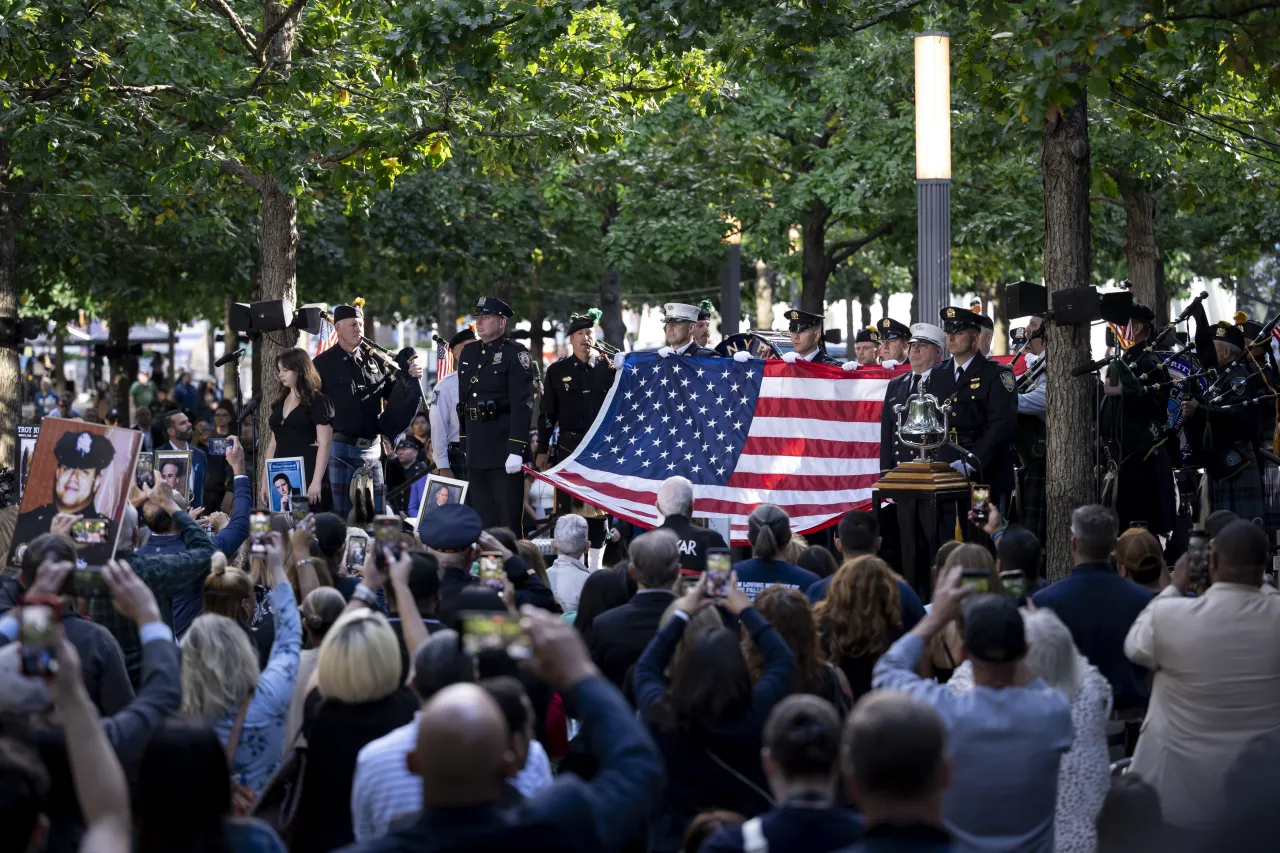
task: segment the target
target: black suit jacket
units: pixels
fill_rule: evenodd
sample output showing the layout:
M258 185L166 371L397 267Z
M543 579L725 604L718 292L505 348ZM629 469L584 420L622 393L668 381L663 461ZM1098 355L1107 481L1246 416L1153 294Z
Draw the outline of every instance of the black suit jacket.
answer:
M675 599L675 594L667 590L644 590L639 592L626 604L600 614L595 620L590 631L588 645L593 660L602 673L617 687L622 688L628 671L637 661L657 632L662 614Z
M719 533L712 529L695 525L685 516L676 515L665 518L661 528L671 530L679 538L680 564L682 571L701 573L705 570L707 549L715 547L722 548L728 547Z
M714 349L704 348L699 346L695 343L682 353L675 354L682 357L700 357L717 358L721 356Z
M1007 368L977 352L956 384L954 359L950 358L933 368L925 382L926 390L941 402L950 399L953 407L949 423L960 446L978 458L979 464L949 444L937 450L938 459L947 462L962 460L979 469L974 475L974 482L986 483L992 490L992 501L1013 491L1015 454L1012 443L1017 414L1017 398L1014 374Z
M911 381L915 372L908 372L891 380L887 387L882 410L881 422L880 469L882 473L894 468L901 462L909 461L914 457L915 451L900 441L897 434L898 414L894 411L894 405L904 405L910 394Z

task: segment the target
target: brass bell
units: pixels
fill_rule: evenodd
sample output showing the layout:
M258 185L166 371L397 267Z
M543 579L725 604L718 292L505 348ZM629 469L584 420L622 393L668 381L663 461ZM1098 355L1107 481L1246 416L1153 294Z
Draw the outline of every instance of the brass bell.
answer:
M909 397L904 405L899 403L893 407L899 419L898 430L899 438L904 444L918 450L918 461L927 461L930 452L945 443L950 409L949 404L941 404L933 395L918 393Z

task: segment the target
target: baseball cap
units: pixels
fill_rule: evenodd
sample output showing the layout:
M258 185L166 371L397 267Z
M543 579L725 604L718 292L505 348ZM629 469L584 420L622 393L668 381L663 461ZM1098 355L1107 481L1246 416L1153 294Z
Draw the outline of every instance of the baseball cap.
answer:
M992 663L1009 663L1022 658L1027 650L1023 621L1015 600L994 594L979 594L971 597L964 605L962 620L962 635L965 647L970 656L979 660Z

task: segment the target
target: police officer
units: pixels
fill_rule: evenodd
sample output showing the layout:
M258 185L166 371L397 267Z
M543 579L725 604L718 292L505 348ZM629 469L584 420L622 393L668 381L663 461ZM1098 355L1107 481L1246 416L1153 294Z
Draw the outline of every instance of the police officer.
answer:
M1030 318L1026 327L1027 341L1024 353L1025 371L1018 384L1018 413L1014 444L1021 465L1018 478L1016 510L1009 515L1036 535L1041 542L1045 541L1046 508L1045 487L1047 438L1046 425L1046 379L1043 366L1037 367L1047 351L1044 333L1045 315L1035 315Z
M978 351L986 357L990 355L994 334L994 323L991 317L980 311L980 309L975 309L975 315L980 326L980 331L977 344Z
M457 370L437 382L429 405L430 436L434 461L441 476L466 480L466 458L461 442L461 424L458 411L459 395ZM462 348L476 340L475 331L466 328L454 335L448 343L454 365L459 364Z
M989 485L991 501L1003 510L1014 487L1014 453L1012 445L1017 409L1016 385L1013 373L1001 364L989 360L976 348L981 327L977 314L963 308L947 307L940 312L950 357L931 371L924 383L926 392L952 405L949 442L937 451L939 459L977 483Z
M846 370L854 370L860 367L878 367L879 335L875 326L869 326L858 331L854 338L854 344L855 360L846 362L841 366Z
M939 362L946 336L940 327L926 323L915 323L910 328L909 347L907 355L912 371L896 377L888 383L882 408L880 454L880 468L882 473L891 470L901 463L915 458L916 451L901 442L898 435L898 416L894 409L894 405L904 405L909 397L919 392L926 378Z
M1147 306L1135 303L1130 319L1135 343L1108 367L1102 388L1104 396L1100 412L1101 437L1115 487L1114 506L1122 530L1142 520L1153 534L1167 534L1172 531L1175 518L1174 483L1169 455L1157 447L1164 439L1168 413L1169 388L1150 388L1168 378L1159 358L1149 347L1155 313Z
M459 407L470 487L467 491L467 503L479 513L485 527L505 526L520 535L523 528L523 477L521 469L532 417L533 369L531 356L524 346L505 337L508 321L514 314L505 302L494 297L480 297L474 310L478 342L462 348L458 367Z
M541 471L567 458L578 446L595 420L614 381L615 371L612 362L593 349L593 329L601 314L598 309L591 309L587 314L572 315L567 329L572 352L551 365L547 371L538 432L539 450L535 466ZM577 512L587 518L591 549L590 559L595 562L603 555L605 520L602 512L557 489L555 493L554 511L558 515ZM558 425L559 431L554 449L550 445L551 435Z
M698 346L709 349L710 329L710 321L714 306L710 300L701 300L698 306L698 317L693 330L693 337Z
M666 303L664 307L664 332L666 344L657 351L661 357L666 358L673 355L699 357L718 357L718 353L699 345L692 335L701 310L696 306L679 303Z
M87 431L67 431L59 437L53 450L57 466L54 472L51 501L20 514L17 518L13 541L16 545L10 565L19 565L26 545L40 535L50 532L56 515L72 516L68 521L91 520L105 520L105 530L91 542L76 542L79 553L88 565L101 566L113 556L117 527L109 517L101 514L95 505L96 497L115 456L115 449L108 437ZM28 482L28 492L38 487L36 483Z
M1246 344L1242 327L1226 322L1219 322L1214 329L1214 342L1219 370L1214 401L1205 406L1194 397L1184 400L1181 406L1188 417L1186 431L1202 455L1212 490L1212 510L1229 510L1246 519L1266 518L1266 503L1261 475L1254 446L1262 425L1261 407L1239 405L1257 396L1261 384L1245 353Z
M793 364L798 359L820 364L840 365L839 361L828 356L822 345L823 325L823 316L793 308L783 315L789 322L790 337L794 352L783 354L783 360Z
M907 360L907 353L909 341L912 336L912 328L892 318L886 317L878 323L878 335L880 340L879 355L881 368L895 368Z

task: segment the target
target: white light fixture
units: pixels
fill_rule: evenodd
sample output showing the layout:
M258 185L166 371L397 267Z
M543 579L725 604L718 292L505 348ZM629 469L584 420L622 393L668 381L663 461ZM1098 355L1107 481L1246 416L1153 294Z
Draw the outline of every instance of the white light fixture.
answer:
M931 32L917 35L914 39L916 148L916 180L951 180L949 37L944 33Z

